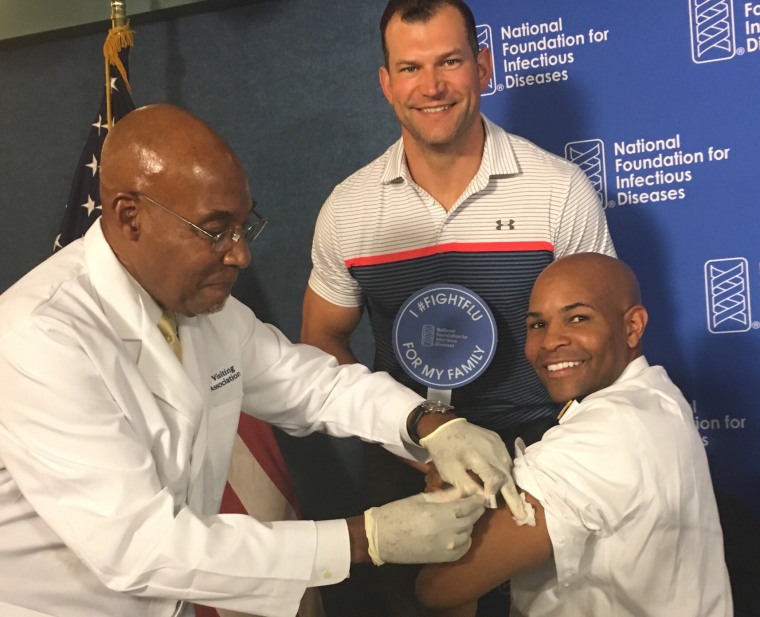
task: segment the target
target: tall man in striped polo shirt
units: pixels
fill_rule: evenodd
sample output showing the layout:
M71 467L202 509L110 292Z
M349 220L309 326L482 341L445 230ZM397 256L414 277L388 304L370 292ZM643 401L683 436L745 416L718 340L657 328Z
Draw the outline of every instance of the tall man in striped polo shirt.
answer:
M452 402L458 414L500 433L510 447L519 434L530 444L555 422L557 409L523 355L525 332L523 320L532 284L543 269L556 258L575 252L615 253L599 198L589 180L577 166L499 128L480 113L480 94L491 78L491 56L487 47L479 51L473 14L462 0L390 0L380 22L385 62L379 72L381 86L401 125L401 138L379 157L337 186L324 204L317 221L312 251L313 267L304 299L302 340L334 354L343 364L356 361L348 343L366 305L375 339L375 369L388 371L398 380L424 394L425 388L406 375L394 356L391 333L395 317L406 298L426 284L445 283L465 286L483 298L493 312L498 330L498 346L489 368L473 382L453 391ZM376 499L415 492L424 478L398 461L379 462L371 455L370 468L394 466L387 483L371 477Z

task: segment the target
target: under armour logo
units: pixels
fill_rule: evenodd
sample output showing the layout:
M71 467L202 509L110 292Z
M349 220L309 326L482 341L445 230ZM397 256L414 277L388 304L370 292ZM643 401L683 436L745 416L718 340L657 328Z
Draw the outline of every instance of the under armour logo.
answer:
M501 220L497 220L496 223L496 230L502 230L503 227L510 230L514 230L515 228L514 223L516 222L512 219L508 220L509 221L504 222Z

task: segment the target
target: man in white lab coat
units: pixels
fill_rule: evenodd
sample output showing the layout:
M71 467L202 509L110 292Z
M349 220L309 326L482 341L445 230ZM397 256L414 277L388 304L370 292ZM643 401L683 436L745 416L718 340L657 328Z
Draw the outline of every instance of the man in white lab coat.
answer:
M264 226L254 210L243 167L227 145L205 123L175 106L157 105L135 110L113 127L105 144L101 162L102 217L83 238L57 253L0 296L0 613L3 617L54 616L168 617L196 603L265 615L294 615L305 587L343 581L352 562L438 562L456 559L467 551L472 526L483 510L481 493L503 492L520 509L509 472L511 463L498 437L448 413L438 413L385 374L372 374L358 365L339 367L335 359L310 346L291 344L277 329L263 323L229 294L239 271L251 262L247 244ZM240 409L300 436L316 431L379 442L398 454L425 460L429 453L457 490L446 502L418 495L377 508L349 520L261 523L246 515L218 515ZM467 476L467 467L482 478L484 491Z

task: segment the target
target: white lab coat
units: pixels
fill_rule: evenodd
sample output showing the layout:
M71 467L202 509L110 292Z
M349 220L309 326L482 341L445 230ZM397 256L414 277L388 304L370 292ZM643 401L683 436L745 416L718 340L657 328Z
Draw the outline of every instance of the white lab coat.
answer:
M309 521L261 523L245 515L217 515L241 408L296 435L322 430L336 436L355 435L419 457L422 452L402 442L404 419L420 398L383 374L371 374L359 366L341 367L313 347L290 344L278 330L257 320L248 309L232 298L220 313L180 320L184 367L172 354L128 274L116 260L97 222L84 238L54 255L0 297L0 613L5 617L33 615L135 617L170 617L179 598L260 615L293 616L317 566L337 582L345 576L348 543L343 523L333 523L328 534Z

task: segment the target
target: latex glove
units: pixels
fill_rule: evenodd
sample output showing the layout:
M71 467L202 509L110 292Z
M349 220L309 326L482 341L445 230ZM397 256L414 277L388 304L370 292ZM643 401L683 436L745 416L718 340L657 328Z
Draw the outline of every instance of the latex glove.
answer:
M495 497L498 492L502 494L515 520L520 524L528 519L524 501L518 493L512 475L512 460L501 438L494 432L474 425L461 418L457 418L442 425L430 434L420 440L420 445L428 449L442 479L458 488L465 494L484 494L491 506L495 506ZM484 482L482 487L467 474L469 468Z
M422 493L365 511L365 529L369 544L369 554L375 566L385 563L439 563L457 560L466 553L470 546L473 525L484 512L483 496L477 495L463 497L458 489L453 488L435 493Z

